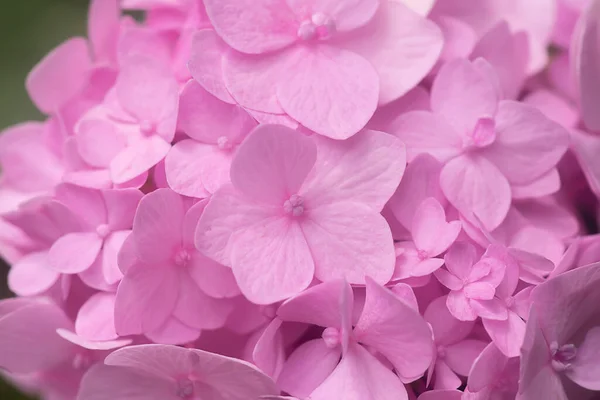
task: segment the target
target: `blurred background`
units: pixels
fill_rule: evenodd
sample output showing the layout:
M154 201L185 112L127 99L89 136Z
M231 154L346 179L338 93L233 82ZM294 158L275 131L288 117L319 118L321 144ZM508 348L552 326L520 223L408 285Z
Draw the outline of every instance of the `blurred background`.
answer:
M0 61L0 130L16 123L31 119L38 120L42 118L28 98L24 85L25 78L32 67L47 53L69 37L86 34L86 20L88 0L3 0L0 15L0 53L3 57ZM28 400L29 398L21 395L0 379L0 400ZM5 284L7 267L0 259L0 297L10 296Z

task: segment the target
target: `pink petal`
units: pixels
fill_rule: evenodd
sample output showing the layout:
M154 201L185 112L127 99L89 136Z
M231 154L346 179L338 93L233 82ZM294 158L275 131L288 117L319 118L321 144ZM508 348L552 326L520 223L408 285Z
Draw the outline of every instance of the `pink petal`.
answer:
M445 361L450 368L455 372L463 376L469 376L470 371L475 360L479 356L488 343L478 340L462 340L464 341L447 346L446 349Z
M336 0L285 0L287 4L294 13L301 18L309 18L316 13L322 13L332 18L335 22L335 32L345 32L356 29L364 25L372 19L380 5L379 0L353 0L340 2Z
M435 366L434 389L456 389L460 387L462 383L461 379L457 376L455 372L443 361L436 361Z
M94 51L96 61L111 63L116 62L116 50L120 26L120 12L118 0L93 0L90 5L88 23L88 36Z
M482 282L476 282L474 283L469 283L464 287L463 291L466 297L470 299L485 300L490 300L494 297L495 291L494 287L488 283Z
M154 135L150 137L145 137L140 139L120 152L110 163L111 180L116 184L123 184L145 173L151 168L163 160L171 148L170 144L158 136Z
M444 47L441 54L440 61L449 61L458 58L468 58L476 44L478 37L471 27L462 21L451 17L442 16L434 19L442 31L444 39Z
M398 377L390 370L384 366L372 355L360 345L352 343L348 351L338 366L333 372L309 397L313 400L330 400L337 397L347 400L362 400L367 399L390 400L408 400L405 387Z
M255 129L239 147L231 166L231 179L234 186L251 199L281 207L290 196L297 193L315 163L317 155L317 148L310 138L286 127L277 125L261 125Z
M194 255L188 268L191 277L198 286L208 295L214 298L229 298L237 296L241 293L231 269L220 264L199 254Z
M434 198L426 198L417 209L413 218L412 227L412 235L416 246L419 250L424 251L431 257L437 256L449 248L458 236L461 230L461 225L460 221L446 222L446 215L444 210L440 203Z
M213 155L218 155L219 149L213 149L214 146L201 143L191 140L182 140L174 145L166 156L165 161L166 178L169 185L175 192L185 196L200 198L206 198L210 194L205 187L203 177L207 173L202 173L215 163L219 168L215 172L217 177L215 181L225 182L229 181L229 163L225 166L224 160L218 159L222 162L211 163L207 165L207 158Z
M362 284L367 275L382 285L390 280L394 270L395 260L395 252L390 229L384 218L378 213L359 203L344 202L325 205L309 210L306 218L302 223L302 230L310 248L316 266L315 275L320 281L326 281L344 278L350 283L357 284Z
M439 258L432 258L424 260L419 262L411 268L411 275L417 277L427 276L431 274L440 268L444 265L444 260Z
M87 42L84 38L74 38L65 42L51 52L41 61L34 68L28 75L26 83L27 90L32 100L40 110L47 114L56 112L71 99L82 91L88 79L88 74L92 67Z
M467 218L478 218L487 230L492 230L499 226L507 215L511 202L511 195L509 183L496 166L480 156L463 155L450 161L442 170L440 177L440 183L443 191L450 202Z
M158 123L167 118L171 118L171 114L176 113L179 99L179 87L171 71L159 61L140 55L128 56L121 68L115 87L117 97L121 106L139 121L147 121L151 123ZM147 82L152 82L151 86Z
M115 190L108 190L102 192L107 211L107 221L109 226L114 230L126 230L131 229L136 211L138 207L139 203L143 196L142 192L136 189L117 189Z
M236 144L241 141L241 137L257 125L255 121L241 106L229 104L220 100L209 93L198 83L192 80L186 84L181 94L178 124L179 128L190 137L203 143L217 145L219 138L225 138Z
M350 285L342 280L336 280L319 284L308 289L283 303L277 310L277 316L285 321L291 321L298 322L325 327L331 327L339 329L343 327L343 321L348 319L353 307L353 293ZM344 310L343 303L347 302L348 309Z
M0 367L10 372L18 374L39 372L53 367L70 358L76 348L56 334L56 329L62 328L71 329L72 323L60 308L50 303L42 303L32 302L29 304L25 304L13 311L0 316ZM4 303L12 300L3 300Z
M253 349L252 354L252 359L255 365L268 375L275 379L279 376L286 358L282 334L280 330L282 321L276 318L265 328Z
M8 275L8 286L12 292L20 296L29 296L41 294L52 287L56 283L60 276L60 274L49 267L48 262L48 255L47 251L43 251L30 254L19 259L10 269Z
M289 357L285 363L281 372L277 380L277 384L283 391L299 398L306 398L330 376L340 361L341 355L341 350L339 347L329 348L322 339L316 339L307 342L299 346Z
M516 185L512 184L511 187L512 195L513 199L527 199L538 198L551 195L556 193L560 190L561 186L560 176L558 172L557 168L553 168L547 173L531 183L523 185Z
M145 335L151 342L156 343L172 345L183 345L197 341L201 333L199 329L188 326L175 317L171 316L159 327L156 329L146 333Z
M418 15L400 2L394 1L381 1L377 13L367 26L351 37L342 42L341 46L363 57L371 63L378 74L380 83L379 104L385 104L401 97L418 84L434 66L442 50L443 40L441 31L433 22Z
M409 163L421 154L428 154L440 161L446 161L460 154L462 146L462 139L458 130L457 131L442 118L428 111L412 111L402 115L396 119L391 127L391 133L403 141L407 147L407 155Z
M451 314L458 319L462 321L474 321L478 316L474 309L471 307L471 303L462 291L451 291L448 295L446 302L446 304Z
M509 310L507 319L503 321L487 319L483 319L483 323L486 330L500 351L508 357L516 357L520 355L525 335L525 322L515 313Z
M294 43L298 38L297 33L299 24L293 12L283 0L238 1L234 0L205 0L205 6L209 17L217 33L228 45L241 52L251 54L257 54L275 51Z
M99 225L105 224L107 219L107 210L101 192L93 189L84 188L69 184L61 184L56 189L56 199L67 207L86 223L82 227L91 228L95 228Z
M508 358L500 352L494 344L495 343L490 343L480 354L475 361L469 374L468 389L473 392L479 392L487 386L495 383L502 373L508 362Z
M394 215L403 226L407 228L411 227L415 212L420 205L426 198L431 197L435 198L443 205L448 204L439 186L439 174L441 170L442 164L430 155L423 154L418 156L412 161L408 165L401 182L396 191L388 203Z
M444 269L438 269L433 272L435 276L441 284L445 286L449 289L454 291L461 290L463 286L463 281L453 274Z
M75 139L79 154L83 160L91 166L100 168L107 167L110 163L126 146L126 139L118 130L116 125L106 120L94 119L84 119L77 127Z
M494 85L471 63L462 59L458 59L449 62L440 70L433 84L431 94L431 104L433 112L442 116L453 126L456 131L465 135L469 135L475 127L477 120L484 117L493 118L496 113L498 98Z
M448 345L456 343L466 338L470 333L474 327L474 323L461 321L452 316L448 310L445 297L439 297L432 302L427 308L424 314L424 318L430 325L433 331L435 342L438 345Z
M354 331L354 336L358 341L375 349L382 353L393 365L398 374L405 380L411 381L416 379L424 373L432 360L433 343L429 326L418 313L387 289L377 284L372 279L367 279L367 296L363 311Z
M204 29L193 33L190 58L188 62L188 67L190 72L194 79L210 93L221 100L234 105L235 100L232 98L225 85L222 68L223 57L227 49L227 45L218 36L212 29Z
M70 342L82 348L90 350L100 350L98 351L112 350L129 345L134 341L131 339L121 339L105 341L94 341L86 339L82 337L71 331L64 329L57 329L56 332L59 336L65 340Z
M131 231L117 231L107 237L104 243L102 251L102 270L106 283L110 285L114 284L121 280L123 276L118 264L118 255L125 241L130 235Z
M179 281L177 273L167 268L153 268L146 264L139 263L130 267L118 288L115 306L115 322L116 332L121 336L140 334L158 329L167 319L173 310L177 301Z
M312 137L317 145L317 159L315 165L302 189L302 194L311 199L311 205L330 204L335 201L346 201L350 200L362 203L369 206L379 212L395 191L403 175L406 163L406 151L402 142L390 135L377 131L365 130L342 142L318 136Z
M566 371L566 375L572 380L579 385L590 390L600 390L600 368L598 364L598 360L600 356L600 327L594 327L588 331L583 342L577 349L577 355L571 365L570 369Z
M76 321L75 328L76 334L88 340L97 341L107 341L119 338L115 331L114 321L115 295L112 293L97 293L88 299L79 310Z
M277 97L285 113L309 129L333 139L347 139L365 127L377 108L379 81L377 73L368 61L352 52L324 45L313 48L298 47L290 56L285 73L277 83Z
M457 390L433 390L431 391L425 392L419 396L418 400L461 400L463 393Z
M464 280L468 278L477 259L477 253L475 248L472 244L465 242L456 242L445 255L445 262L446 266L450 272L461 280Z
M242 194L238 192L230 185L226 185L212 196L199 221L195 236L195 245L198 250L208 257L224 265L231 266L229 241L231 236L234 232L242 230L256 223L264 224L264 222L278 213L279 209L264 207L247 200Z
M48 261L51 268L58 272L72 274L83 272L91 266L98 256L104 241L94 232L71 233L64 236L57 240L51 248L48 254Z
M308 287L312 280L315 268L312 255L300 226L296 222L284 217L275 217L236 233L231 236L231 263L234 274L242 292L248 299L258 304L268 304L283 300L301 292Z
M470 305L473 311L479 316L484 319L502 320L506 320L509 314L505 304L498 298L494 298L490 300L482 300L474 299L470 300Z
M153 264L170 261L174 251L182 244L182 238L184 214L184 207L182 198L177 194L169 189L158 189L144 197L140 202L134 219L132 236L140 259Z

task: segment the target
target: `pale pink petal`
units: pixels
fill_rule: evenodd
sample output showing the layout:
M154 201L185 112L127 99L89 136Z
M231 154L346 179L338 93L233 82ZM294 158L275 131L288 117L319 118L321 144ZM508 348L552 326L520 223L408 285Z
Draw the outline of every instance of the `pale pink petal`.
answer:
M446 304L451 314L458 319L462 321L474 321L478 316L474 309L471 307L471 303L461 291L451 291L447 297Z
M114 158L125 148L126 142L126 138L120 133L115 125L109 121L97 119L86 119L77 125L77 133L75 137L78 152L82 159L91 166L100 168L107 167Z
M299 398L306 398L330 376L340 361L341 355L341 350L339 347L329 348L322 339L316 339L307 342L299 346L289 357L285 363L277 380L277 384L283 391Z
M401 116L395 120L390 129L391 133L403 141L407 147L407 156L409 164L418 156L422 154L428 154L440 161L446 161L460 154L463 142L459 131L457 131L442 118L428 111L411 111Z
M412 236L416 246L419 250L424 251L431 257L439 255L451 246L458 236L461 230L461 225L460 221L446 222L446 215L444 209L438 201L434 198L426 198L417 209L413 218L412 225Z
M451 290L461 290L463 286L463 281L452 273L444 269L437 269L434 273L435 276L441 284L445 286Z
M390 280L394 270L395 260L395 251L390 229L385 219L378 213L366 206L359 203L344 202L320 206L307 212L306 219L302 221L302 230L310 248L315 264L315 276L322 281L326 281L343 278L350 283L363 284L367 275L382 285Z
M149 263L165 263L172 257L176 247L182 244L184 209L183 198L169 189L159 189L147 195L141 200L134 219L132 237L135 242L138 257Z
M177 82L169 68L160 62L146 56L138 55L130 55L121 66L120 71L115 87L117 98L123 109L135 117L140 122L158 123L169 117L171 113L177 112L177 106L179 98L179 88Z
M116 50L120 26L120 12L118 0L95 0L91 2L88 17L88 36L94 51L95 62L116 63Z
M255 120L241 107L223 102L208 92L196 81L191 80L185 86L181 94L178 122L178 127L191 138L204 143L217 145L220 138L227 138L232 145L240 142L243 135L256 126Z
M508 362L508 357L502 354L493 343L490 343L480 354L475 360L472 368L469 374L468 389L473 392L478 392L497 381L498 377L502 375L502 373Z
M496 118L496 131L497 139L493 145L484 150L485 157L492 161L502 173L511 183L520 184L526 184L545 174L558 163L568 148L569 142L568 132L561 126L547 118L539 111L530 106L513 101L501 101ZM537 161L531 164L532 159Z
M448 270L462 281L468 278L471 274L472 268L475 264L477 260L477 252L474 246L467 242L456 242L445 255L445 263Z
M432 302L427 308L424 314L425 320L431 325L433 332L436 344L445 346L459 342L466 338L470 333L475 325L471 322L460 321L451 315L448 310L445 297L439 297Z
M234 105L235 101L225 86L222 68L223 57L227 49L227 45L218 36L212 29L204 29L194 33L192 38L190 58L188 62L188 67L191 74L195 80L199 83L210 93L221 100Z
M12 373L32 373L51 368L68 359L74 352L75 346L63 339L55 332L58 328L71 329L72 323L60 308L53 304L31 301L33 302L20 305L17 309L0 316L0 367ZM10 302L15 300L4 300L3 303Z
M106 283L110 285L114 284L121 280L123 276L118 264L118 255L125 241L130 236L131 231L119 231L115 232L106 238L103 245L101 257L102 257L102 270Z
M119 338L115 331L114 321L115 293L104 293L100 292L91 297L83 304L78 313L75 325L75 332L80 336L88 340L97 341L107 341Z
M64 236L57 240L51 248L48 254L48 262L50 267L57 272L72 274L83 272L91 266L99 254L104 241L94 232L82 232L80 233L71 233Z
M567 128L573 128L577 126L580 118L578 109L565 98L560 96L558 93L544 89L539 89L526 96L523 100L524 103L534 106L545 114L549 118Z
M170 188L181 195L199 198L206 198L210 194L204 185L202 172L207 168L207 157L219 151L213 149L214 146L196 142L193 140L182 140L174 145L165 158L165 166L166 178ZM229 166L228 164L225 172L221 167L217 172L218 180L225 182L229 180ZM223 168L223 163L217 164Z
M115 306L115 322L116 332L121 336L145 333L159 328L167 319L173 310L177 301L179 281L178 274L165 266L161 268L153 268L146 264L139 263L130 267L118 288Z
M229 45L239 51L250 54L257 54L269 52L281 49L295 42L298 38L299 21L284 0L239 1L235 0L205 0L204 4L209 17L217 33Z
M449 62L441 69L434 82L431 94L431 105L434 112L442 116L453 126L455 130L463 135L469 135L475 127L477 121L481 118L493 118L496 113L498 98L494 85L470 62L462 59L458 59Z
M194 254L188 268L191 277L200 288L208 295L214 298L229 298L237 296L241 293L231 269L220 264L200 254Z
M120 152L110 163L110 172L112 181L116 184L123 184L145 173L151 168L163 160L168 153L171 147L169 143L157 135L141 138Z
M509 183L496 166L480 156L465 155L456 158L449 162L442 170L440 177L441 188L450 202L468 219L477 218L482 222L485 228L491 231L500 225L507 215L511 202L511 195Z
M86 83L92 66L87 41L82 38L74 38L65 42L51 52L41 61L34 68L27 77L26 86L29 95L38 108L45 113L51 113L56 112L70 100L82 91Z
M473 299L469 301L469 303L473 311L479 316L484 319L502 320L506 320L509 314L505 304L498 298L494 298L490 300L481 300Z
M342 280L336 280L319 284L308 289L283 303L277 310L277 316L285 321L290 321L299 322L326 327L341 329L345 311L351 311L353 303L353 293L350 285ZM342 306L344 298L343 293L346 292L345 298L349 299L350 306L350 310L344 310Z
M105 224L107 217L107 210L101 193L97 190L80 187L69 184L61 184L55 190L56 199L61 203L69 208L84 223L82 227L95 229L99 225Z
M533 199L551 195L557 193L561 187L561 182L559 173L557 168L553 168L547 173L529 184L521 185L517 185L511 184L511 190L513 199Z
M472 28L461 20L450 17L442 16L435 18L435 21L442 31L444 39L444 47L440 57L440 61L449 61L458 58L468 58L476 44L478 37Z
M286 127L278 125L261 125L255 129L239 147L231 166L231 180L236 189L240 191L253 200L282 207L284 202L291 196L297 193L315 163L317 156L317 147L310 138L298 132Z
M116 230L126 230L131 229L133 222L135 213L144 194L140 190L132 189L117 189L115 190L108 190L102 192L107 211L107 222L111 229Z
M571 364L570 369L566 371L566 375L572 380L579 385L590 390L600 390L600 368L598 364L598 360L600 356L600 327L594 327L588 331L583 342L577 349L577 355Z
M494 287L488 283L482 282L476 282L474 283L469 283L464 287L463 292L467 298L471 299L486 300L490 300L494 297L495 291Z
M520 355L525 335L525 322L515 313L509 310L507 319L503 321L487 319L483 319L483 324L498 349L508 357L516 357Z
M308 287L313 278L315 266L311 252L304 235L298 223L285 217L275 217L233 234L231 238L231 261L233 272L243 294L250 300L258 304L268 304L283 300L301 292Z
M360 345L352 343L348 351L338 366L333 372L309 397L313 400L330 400L336 397L351 400L376 399L381 400L408 400L405 387L397 376Z
M159 327L156 329L146 333L145 335L151 342L172 345L182 345L194 342L198 339L201 333L199 329L191 327L183 323L178 319L172 316L171 316Z
M429 326L419 314L390 291L371 280L367 278L367 296L363 311L354 331L354 336L358 341L379 351L393 364L395 369L403 380L411 381L416 379L424 373L432 361L433 342Z
M309 198L311 205L329 204L336 201L346 201L350 200L368 205L376 211L380 211L393 194L402 178L406 163L406 150L402 142L390 135L382 132L367 130L363 130L351 138L343 141L338 141L318 136L313 137L317 147L317 157L315 165L301 190L301 194Z
M367 125L368 129L376 130L384 132L392 132L391 127L396 119L406 112L420 110L429 110L430 106L429 93L423 86L417 86L400 98L388 104L379 107Z
M20 296L26 296L39 295L52 287L60 277L60 273L53 270L48 263L48 255L47 251L43 251L29 254L19 259L10 269L8 275L8 286L12 292Z
M416 277L427 276L431 274L440 268L444 265L444 260L439 258L431 258L420 261L415 265L411 269L411 275Z
M129 345L134 341L131 339L120 339L104 341L95 341L86 339L82 337L71 331L64 329L57 329L56 333L65 340L85 349L103 351L108 350L112 350Z
M199 221L195 236L195 245L198 250L208 257L226 266L231 266L229 241L232 233L246 228L256 223L262 223L280 212L280 208L268 208L254 203L235 190L231 185L226 185L212 196Z
M443 44L442 32L433 22L418 15L400 2L396 1L380 1L380 5L377 13L367 26L356 32L350 37L342 41L341 46L363 57L372 64L378 74L380 83L379 104L386 104L402 96L417 85L429 72L435 64L441 52Z
M347 139L362 129L373 115L377 107L379 83L378 74L368 61L352 52L324 45L312 48L299 47L292 52L282 80L277 82L277 98L285 113L309 129L333 139Z
M469 376L470 371L475 360L479 356L488 343L478 340L471 340L466 340L450 345L445 348L445 363L455 372L463 376Z

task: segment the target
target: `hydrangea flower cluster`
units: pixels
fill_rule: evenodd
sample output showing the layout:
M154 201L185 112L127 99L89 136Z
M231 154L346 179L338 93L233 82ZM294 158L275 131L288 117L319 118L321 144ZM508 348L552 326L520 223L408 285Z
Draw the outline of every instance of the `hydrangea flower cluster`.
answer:
M30 73L25 86L33 102L47 117L44 122L28 122L6 129L0 136L0 253L11 265L7 283L17 297L0 301L0 368L4 377L47 400L487 400L592 399L600 396L600 157L600 0L92 0L88 38L72 38L48 54ZM132 18L128 10L143 10L143 23Z

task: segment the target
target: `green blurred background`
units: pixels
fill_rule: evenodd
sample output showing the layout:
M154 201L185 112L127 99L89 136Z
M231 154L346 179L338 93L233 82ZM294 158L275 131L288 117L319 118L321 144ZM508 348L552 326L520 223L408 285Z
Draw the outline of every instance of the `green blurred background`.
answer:
M88 0L1 0L0 27L0 130L19 122L33 119L37 120L42 118L28 98L24 85L25 78L32 67L49 51L69 37L86 34L86 21ZM0 380L0 400L29 400L23 396ZM6 266L0 263L0 298L8 293L4 284L6 276Z

